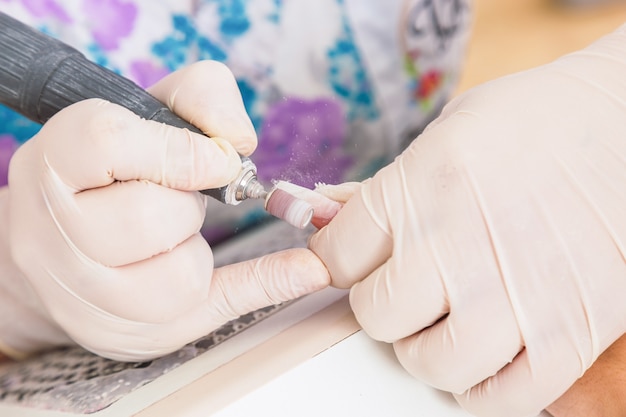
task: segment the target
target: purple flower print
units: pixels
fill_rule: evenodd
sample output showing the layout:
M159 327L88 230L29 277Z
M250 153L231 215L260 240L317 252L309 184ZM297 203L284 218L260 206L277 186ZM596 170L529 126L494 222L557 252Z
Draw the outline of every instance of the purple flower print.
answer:
M137 14L137 9L134 4L125 2L120 0L86 0L84 3L84 9L91 23L91 31L97 44L104 50L112 50L117 48L121 39L127 36L132 32Z
M24 7L35 17L51 17L61 22L67 23L71 22L71 18L60 4L54 0L23 0Z
M0 186L3 186L7 184L8 170L9 162L13 154L17 149L19 145L17 141L10 135L3 134L5 135L0 135Z
M286 98L275 103L266 114L259 133L259 145L253 156L258 169L259 178L265 182L282 179L307 187L312 187L316 182L335 183L343 181L344 173L353 160L344 154L343 145L347 129L345 115L339 103L335 100L324 98L310 100Z

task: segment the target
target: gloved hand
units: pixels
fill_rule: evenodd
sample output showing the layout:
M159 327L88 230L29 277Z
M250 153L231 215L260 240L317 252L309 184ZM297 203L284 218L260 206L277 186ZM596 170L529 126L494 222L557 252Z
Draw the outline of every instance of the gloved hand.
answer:
M149 91L184 118L211 135L212 139L156 122L143 120L123 108L101 100L88 100L64 109L47 122L40 132L17 151L10 164L9 185L0 195L0 348L14 357L57 345L75 342L100 355L119 360L147 360L173 351L246 312L294 298L328 285L329 278L323 264L307 249L292 250L214 270L211 249L199 232L205 216L206 196L194 191L226 185L241 169L239 154L249 155L256 146L256 134L246 114L233 76L223 65L209 61L196 64L165 78Z
M568 389L609 345L626 332L626 26L583 50L563 57L548 65L486 83L453 100L434 123L397 159L363 184L329 224L310 238L309 246L328 266L333 286L350 288L350 303L360 324L373 338L393 343L399 361L413 375L438 388L454 393L461 406L479 416L534 416Z

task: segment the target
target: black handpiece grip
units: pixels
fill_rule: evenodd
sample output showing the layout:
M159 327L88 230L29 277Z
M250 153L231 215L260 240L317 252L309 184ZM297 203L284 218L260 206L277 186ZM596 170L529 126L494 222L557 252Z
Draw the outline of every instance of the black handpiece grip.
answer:
M173 113L159 101L132 81L88 60L79 51L60 41L38 31L1 12L0 13L0 102L10 108L36 122L43 124L59 111L72 104L90 98L100 98L125 107L143 118L156 121L202 134L200 130ZM203 190L202 192L224 202L226 186L218 189Z

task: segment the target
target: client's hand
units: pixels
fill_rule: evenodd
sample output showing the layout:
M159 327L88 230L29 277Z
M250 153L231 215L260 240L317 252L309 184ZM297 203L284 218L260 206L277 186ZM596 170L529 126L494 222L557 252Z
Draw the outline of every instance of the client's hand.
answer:
M605 350L588 371L563 395L546 409L555 417L622 417L626 415L626 335L624 335Z
M463 407L479 416L534 416L560 396L593 364L597 357L626 331L626 122L626 25L587 48L541 67L486 83L453 100L435 122L400 156L363 185L326 226L312 236L309 245L330 270L333 285L350 289L350 303L360 324L373 338L392 343L402 365L413 375L438 388L452 392Z

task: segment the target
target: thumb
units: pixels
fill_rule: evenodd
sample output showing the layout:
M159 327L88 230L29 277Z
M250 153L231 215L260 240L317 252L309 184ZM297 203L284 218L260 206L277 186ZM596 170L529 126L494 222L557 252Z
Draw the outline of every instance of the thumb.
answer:
M263 256L259 258L230 265L215 269L209 295L208 305L215 310L215 316L222 315L225 322L257 309L291 300L327 287L330 282L329 274L321 260L310 250L302 248L295 248Z

